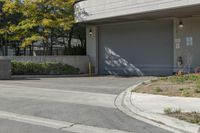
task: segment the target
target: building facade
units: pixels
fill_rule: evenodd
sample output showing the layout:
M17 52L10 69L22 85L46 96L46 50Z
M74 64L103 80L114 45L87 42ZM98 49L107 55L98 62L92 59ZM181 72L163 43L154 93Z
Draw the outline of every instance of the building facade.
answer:
M86 33L87 37L87 54L90 58L91 62L95 69L95 73L104 74L129 75L170 75L178 71L193 72L196 67L200 65L200 0L100 0L85 0L75 4L75 14L77 23L85 23L87 27Z

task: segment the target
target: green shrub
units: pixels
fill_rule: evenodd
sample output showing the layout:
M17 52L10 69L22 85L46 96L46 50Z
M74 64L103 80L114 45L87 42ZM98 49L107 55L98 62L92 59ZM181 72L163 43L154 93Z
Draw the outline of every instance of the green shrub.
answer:
M163 92L163 90L159 87L157 87L153 90L156 92Z
M13 61L12 64L12 74L15 75L50 75L48 74L55 75L62 75L75 74L79 74L79 71L81 71L77 68L75 68L72 66L60 63L53 63L55 62L49 63L42 63L26 62L19 62Z
M160 80L164 81L168 80L168 77L160 77Z
M195 93L200 93L200 80L196 82L196 86Z
M170 108L165 108L164 111L165 114L172 114L173 110Z
M200 93L200 88L196 88L195 91L195 93Z
M158 81L158 79L153 79L152 78L151 83L154 83Z
M179 90L182 96L187 97L191 96L190 90L192 89L189 88L183 88L179 89Z
M199 113L195 112L193 112L191 113L192 117L192 118L189 122L196 124L200 124L200 117Z
M181 113L181 109L175 109L174 108L173 113L180 114Z
M165 108L164 111L164 113L168 115L171 114L180 114L181 113L181 109L175 109L169 108Z

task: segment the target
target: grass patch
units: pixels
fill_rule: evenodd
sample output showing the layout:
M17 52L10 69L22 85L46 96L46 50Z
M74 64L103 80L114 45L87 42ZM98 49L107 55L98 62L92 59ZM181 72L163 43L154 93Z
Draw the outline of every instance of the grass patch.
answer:
M172 114L177 113L175 114L181 113L181 109L175 109L169 108L165 108L164 111L164 113L170 115L168 114Z
M161 78L151 80L151 82L147 84L142 84L135 89L134 92L143 93L155 94L162 95L172 96L191 97L199 97L200 99L200 74L187 74L185 75L181 75L166 77L159 77Z
M171 114L172 113L172 109L170 108L165 108L164 111L165 114Z
M190 88L183 88L179 89L179 90L182 96L187 97L191 96L190 91L191 93L190 89L191 90Z
M195 91L195 93L200 93L200 88L196 88Z
M196 81L200 81L200 75L198 74L184 74L186 75L182 75L172 76L167 79L174 83L178 83L182 84L183 83L187 83Z
M200 113L196 112L183 112L179 109L165 108L164 111L165 114L171 117L177 118L177 119L185 121L191 123L200 125Z
M155 79L151 80L151 82L157 82L158 80L159 79Z
M156 87L154 90L154 91L160 93L158 92L163 92L163 91L160 87Z
M200 81L197 81L196 83L196 87L195 91L196 93L200 93Z

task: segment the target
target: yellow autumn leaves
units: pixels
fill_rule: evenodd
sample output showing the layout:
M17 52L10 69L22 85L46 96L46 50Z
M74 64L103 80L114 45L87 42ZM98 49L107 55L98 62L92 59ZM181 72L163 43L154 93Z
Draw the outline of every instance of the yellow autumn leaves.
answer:
M36 41L41 40L47 37L52 33L53 29L60 29L65 31L69 30L72 26L74 22L73 9L73 5L75 1L76 0L2 0L0 1L3 5L1 19L5 20L5 23L1 24L0 29L0 33L1 35L6 34L8 34L10 39L15 40L21 41L23 47L27 47L25 46L30 45Z

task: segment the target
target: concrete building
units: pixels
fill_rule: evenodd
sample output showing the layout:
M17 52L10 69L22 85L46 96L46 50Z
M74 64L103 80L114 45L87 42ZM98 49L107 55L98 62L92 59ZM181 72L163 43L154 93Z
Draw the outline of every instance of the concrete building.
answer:
M96 73L103 74L132 75L169 75L180 70L187 72L192 72L196 66L200 66L200 0L84 0L75 4L75 8L76 22L81 23L85 23L87 27L87 52L94 67Z

